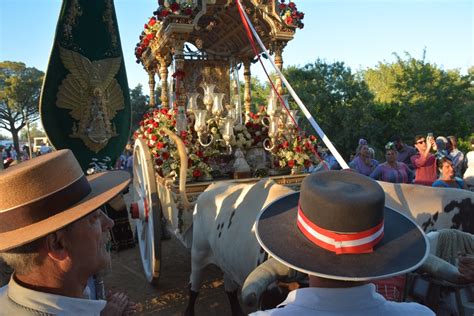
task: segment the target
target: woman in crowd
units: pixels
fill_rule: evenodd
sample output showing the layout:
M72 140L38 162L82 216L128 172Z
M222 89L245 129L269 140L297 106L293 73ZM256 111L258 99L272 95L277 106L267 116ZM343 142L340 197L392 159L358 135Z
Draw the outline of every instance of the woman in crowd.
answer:
M455 171L453 167L452 162L449 158L445 156L437 159L437 166L439 173L439 179L435 181L432 185L434 187L455 188L464 189L468 188L465 185L463 180L455 176Z
M386 162L383 163L377 166L375 170L370 174L370 177L377 180L394 183L412 183L414 176L413 172L411 171L405 163L397 161L397 153L396 146L394 142L390 142L385 145L386 155Z
M378 164L376 160L370 158L369 147L366 140L362 139L359 140L359 144L356 152L357 156L349 164L350 168L355 170L359 173L368 176L374 171Z

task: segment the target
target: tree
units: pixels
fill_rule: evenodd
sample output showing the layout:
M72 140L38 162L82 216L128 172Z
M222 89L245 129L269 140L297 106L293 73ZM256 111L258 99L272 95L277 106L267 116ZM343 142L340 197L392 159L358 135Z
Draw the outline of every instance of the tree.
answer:
M355 150L359 138L364 137L370 142L374 136L368 133L368 128L372 123L373 119L369 111L370 105L373 101L373 97L364 81L355 74L341 62L328 64L318 59L315 63L299 68L292 66L285 69L284 74L300 98L329 138L343 155L348 157L351 151ZM301 128L312 134L315 133L306 120L301 123ZM296 106L290 103L291 108Z
M11 133L15 148L19 153L19 139L18 135L20 130L26 125L27 121L33 122L39 118L39 104L38 104L44 73L36 68L28 67L23 63L19 62L4 61L6 62L0 62L0 128L4 129Z
M46 137L46 135L45 131L41 128L39 128L37 123L33 123L29 125L30 129L30 136L32 139L36 137ZM24 129L21 130L19 137L21 141L27 141L28 139L27 131L25 127Z
M267 105L268 98L270 93L270 86L268 83L259 81L260 80L256 77L251 77L251 81L250 84L251 90L252 104L254 108L254 110L258 110L258 107L262 105ZM242 96L243 98L243 94L242 92ZM243 101L242 99L242 103L243 105Z
M149 104L149 96L143 94L143 88L141 84L138 84L136 87L130 90L130 100L132 116L132 122L131 126L132 132L134 131L139 127L139 123L142 119L144 114L150 109Z
M436 135L450 135L467 136L472 130L474 119L474 92L472 84L473 75L461 76L458 70L443 70L425 61L425 55L420 61L406 54L406 60L395 54L396 59L395 63L379 63L375 69L369 69L363 74L370 91L374 94L376 102L374 112L378 113L378 119L383 121L386 129L390 129L392 133L411 138L416 134L422 134L433 131Z

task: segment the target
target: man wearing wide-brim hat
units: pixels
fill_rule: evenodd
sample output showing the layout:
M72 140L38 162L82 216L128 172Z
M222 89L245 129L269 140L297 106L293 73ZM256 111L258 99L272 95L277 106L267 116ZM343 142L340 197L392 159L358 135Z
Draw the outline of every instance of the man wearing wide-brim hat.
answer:
M15 270L7 286L0 289L0 315L99 315L106 305L106 301L84 299L83 294L88 278L105 268L111 261L103 238L113 225L113 221L104 214L99 208L126 188L130 181L128 173L121 171L104 172L86 177L77 161L70 150L60 150L25 162L4 171L0 177L0 186L2 190L0 197L0 256ZM121 295L120 302L126 302Z
M399 303L388 301L376 292L371 280L387 278L412 271L421 265L428 255L428 242L422 230L410 219L398 212L385 206L385 196L381 187L373 180L360 174L341 171L327 171L310 175L302 182L301 191L284 197L274 202L261 212L257 220L256 231L258 241L269 254L284 264L309 275L309 288L298 289L289 293L287 299L277 308L271 310L256 312L255 315L384 315L435 315L429 308L415 303Z

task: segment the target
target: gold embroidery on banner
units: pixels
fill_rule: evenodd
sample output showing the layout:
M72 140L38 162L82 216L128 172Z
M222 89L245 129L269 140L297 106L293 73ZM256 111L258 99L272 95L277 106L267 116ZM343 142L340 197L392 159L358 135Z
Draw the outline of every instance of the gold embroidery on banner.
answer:
M124 101L122 89L114 77L119 71L121 64L121 57L104 59L91 62L89 59L76 52L60 47L60 57L62 62L66 69L70 72L62 82L58 91L56 105L60 108L71 110L70 114L76 121L72 127L72 133L69 137L82 139L86 146L96 153L105 147L111 137L117 136L115 125L111 121L115 116L118 110L124 109Z
M64 20L63 29L63 39L65 43L68 43L72 41L72 31L77 22L77 18L83 14L82 10L79 4L78 0L72 0L71 2L65 18Z
M106 0L105 3L105 8L104 13L102 17L103 22L105 22L106 26L111 38L111 42L114 52L117 48L118 42L118 38L116 30L114 26L113 14L113 10L112 0Z

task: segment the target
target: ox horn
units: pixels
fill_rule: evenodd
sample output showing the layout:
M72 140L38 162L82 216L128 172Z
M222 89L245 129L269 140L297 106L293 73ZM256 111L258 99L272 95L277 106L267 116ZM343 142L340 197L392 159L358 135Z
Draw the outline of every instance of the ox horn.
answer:
M179 137L173 132L166 128L162 127L161 129L170 137L170 139L174 141L177 147L180 160L180 165L179 188L179 192L183 205L186 210L191 210L195 204L190 203L187 197L186 192L186 181L188 165L188 159L185 146L183 142L180 137Z
M248 276L243 284L241 294L242 300L247 306L252 307L257 306L258 300L261 295L267 288L273 282L289 275L292 269L273 258L269 258L269 259L254 269Z

